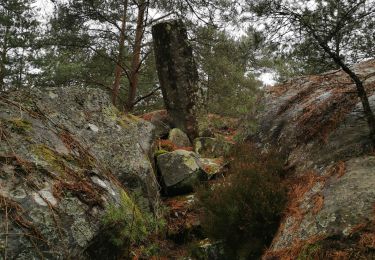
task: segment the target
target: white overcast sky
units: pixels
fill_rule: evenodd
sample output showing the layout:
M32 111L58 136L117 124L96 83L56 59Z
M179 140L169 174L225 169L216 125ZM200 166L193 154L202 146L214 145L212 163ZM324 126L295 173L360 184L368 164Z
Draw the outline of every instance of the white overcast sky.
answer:
M38 10L39 15L39 19L42 23L46 23L47 22L47 18L51 15L53 11L54 5L51 0L36 0L35 4L34 5ZM275 77L275 73L270 72L266 72L261 74L258 78L259 80L263 82L264 85L272 85L276 84ZM231 32L237 36L244 33L244 30L241 28L230 27L225 31ZM59 0L59 2L63 2L67 0ZM309 1L307 2L311 2L313 1Z

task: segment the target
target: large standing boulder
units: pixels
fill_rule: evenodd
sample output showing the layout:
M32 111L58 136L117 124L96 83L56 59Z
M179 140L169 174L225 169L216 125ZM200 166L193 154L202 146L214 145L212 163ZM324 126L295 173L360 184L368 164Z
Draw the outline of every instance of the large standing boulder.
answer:
M130 216L136 212L135 220L143 217L141 212L152 212L158 210L158 185L147 154L151 148L153 128L151 124L132 116L127 116L114 109L106 93L98 89L88 89L80 87L69 88L33 89L29 92L25 91L16 91L0 97L0 228L0 256L11 259L80 259L92 256L93 248L97 252L105 252L104 243L96 243L97 239L103 237L102 230L114 227L104 227L103 220L110 208L123 208L123 214ZM140 195L136 206L130 196L133 191Z
M172 152L159 155L156 159L157 161L157 165L165 192L170 195L182 194L192 192L195 186L204 176L201 168L201 164L197 155L193 152L182 150L177 150Z
M172 21L164 21L153 26L152 31L157 71L166 109L171 117L175 127L180 129L187 133L191 141L197 136L198 132L197 116L199 109L200 91L198 83L198 75L197 68L192 53L192 47L188 42L186 28L182 21L170 20Z
M363 115L363 109L355 91L355 85L342 70L328 72L317 76L301 77L268 89L263 102L266 109L260 115L260 129L258 137L265 149L275 146L288 155L287 166L291 172L288 179L289 195L289 204L284 218L277 234L265 258L274 259L299 258L303 254L306 259L313 257L312 253L325 259L330 255L341 254L348 258L369 259L375 256L370 250L371 244L367 243L369 237L374 237L375 231L373 224L375 220L374 210L375 196L375 157L370 153L372 149L367 123ZM375 61L371 60L354 66L355 71L363 81L373 110L375 112Z

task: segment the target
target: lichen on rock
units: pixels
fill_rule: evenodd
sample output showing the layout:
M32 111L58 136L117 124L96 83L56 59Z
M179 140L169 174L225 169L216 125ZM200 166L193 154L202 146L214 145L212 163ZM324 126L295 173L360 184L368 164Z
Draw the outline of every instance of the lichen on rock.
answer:
M115 207L121 205L121 194L130 194L137 191L140 198L139 214L158 212L159 203L158 186L149 158L153 137L153 127L150 123L132 116L123 114L113 107L109 98L102 90L77 87L65 88L35 89L31 92L21 90L8 93L0 98L0 229L8 228L6 233L0 235L0 255L12 259L65 259L69 258L80 259L90 257L90 246L97 237L101 235L104 216L111 205ZM128 205L130 214L136 202Z
M280 151L288 155L286 167L291 171L288 183L290 187L289 205L283 221L273 242L265 257L287 257L296 258L304 246L314 242L330 240L331 246L335 238L343 245L351 244L352 235L354 231L365 232L366 223L374 221L373 207L375 202L375 177L373 170L375 166L369 139L369 132L367 124L363 116L363 110L355 91L355 85L343 71L337 70L314 76L301 77L267 89L263 102L266 109L259 113L260 127L256 139L264 149L276 145ZM361 76L368 95L371 107L375 110L375 60L370 60L353 66L354 71Z

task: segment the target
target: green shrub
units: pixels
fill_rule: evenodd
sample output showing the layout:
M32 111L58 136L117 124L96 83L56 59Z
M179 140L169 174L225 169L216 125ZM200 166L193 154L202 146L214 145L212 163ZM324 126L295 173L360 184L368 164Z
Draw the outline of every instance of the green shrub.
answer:
M132 247L142 244L148 244L148 237L162 231L166 224L164 217L159 217L159 218L150 212L142 210L138 207L139 203L136 203L137 199L134 193L131 198L124 190L121 194L121 200L120 204L113 204L109 205L102 220L102 225L103 231L92 247L88 251L89 256L104 257L107 259L117 259L122 257L129 258L131 253Z
M256 259L260 257L263 251L270 243L278 227L281 215L285 205L286 199L286 193L281 184L280 174L282 173L282 160L277 158L275 155L261 153L251 145L242 145L234 150L228 177L206 189L201 188L198 194L199 205L203 207L203 213L201 219L203 227L206 233L211 239L224 241L226 254L229 259Z

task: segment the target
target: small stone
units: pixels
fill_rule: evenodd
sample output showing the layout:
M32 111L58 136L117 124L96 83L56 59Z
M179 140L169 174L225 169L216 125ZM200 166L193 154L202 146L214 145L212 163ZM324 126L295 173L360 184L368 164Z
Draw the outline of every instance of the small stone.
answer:
M58 95L50 91L49 93L49 97L52 99L56 99L58 96Z
M173 128L169 133L168 140L169 140L177 146L180 147L190 147L191 145L191 143L187 135L181 130L177 128Z
M88 125L88 129L96 133L99 132L99 129L96 125L92 124L89 123Z

